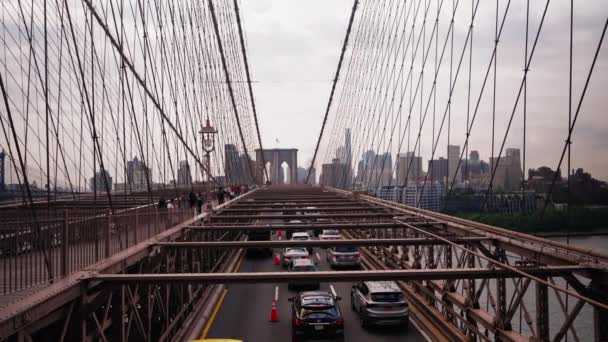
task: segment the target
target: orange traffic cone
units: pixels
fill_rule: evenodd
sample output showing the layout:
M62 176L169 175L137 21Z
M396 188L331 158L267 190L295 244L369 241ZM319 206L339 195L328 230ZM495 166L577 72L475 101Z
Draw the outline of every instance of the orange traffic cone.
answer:
M278 316L278 314L275 301L273 301L272 306L270 318L271 323L272 322L277 322L279 321Z
M274 256L274 265L278 265L280 264L279 255L275 253Z

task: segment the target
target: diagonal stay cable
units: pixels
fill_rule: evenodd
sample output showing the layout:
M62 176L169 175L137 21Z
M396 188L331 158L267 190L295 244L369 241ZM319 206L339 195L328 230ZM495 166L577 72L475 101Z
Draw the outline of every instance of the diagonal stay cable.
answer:
M98 23L112 44L119 52L121 58L134 77L143 89L158 110L164 120L169 126L176 136L199 165L203 171L208 171L200 159L186 142L182 136L177 130L175 126L168 117L163 108L158 101L137 71L135 69L134 65L127 57L119 44L99 15L90 0L83 0L86 5L92 13ZM214 182L219 183L212 175L211 178Z
M559 162L555 171L560 169L564 159L566 151L568 150L568 147L571 143L571 139L575 124L577 120L580 113L581 107L584 99L596 64L604 39L608 25L608 18L607 18L603 29L601 37L598 43L592 63L586 79L584 87L578 103L576 111L571 124L569 128L568 135L563 148ZM557 178L558 172L556 171L555 173L550 187L541 213L541 217L543 217L546 209L550 200ZM570 172L568 169L568 178L570 178Z
M254 169L251 162L251 158L248 151L246 141L245 141L241 124L235 99L231 81L225 56L217 19L214 7L212 0L209 0L209 7L212 20L217 41L219 51L224 72L230 98L233 109L237 123L239 133L243 146L244 151L247 158L249 168L253 178L255 179L255 176L253 174Z
M321 129L319 136L310 166L308 172L305 183L308 184L318 151L323 135L323 133L327 120L333 99L337 83L340 73L341 68L348 42L359 1L358 0L354 0L354 2L351 13L347 30L343 44L338 64L334 78L330 95L326 110Z

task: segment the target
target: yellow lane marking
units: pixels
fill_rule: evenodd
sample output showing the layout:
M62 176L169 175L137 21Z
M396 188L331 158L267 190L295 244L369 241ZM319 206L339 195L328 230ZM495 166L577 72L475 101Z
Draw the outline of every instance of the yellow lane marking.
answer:
M201 335L201 340L204 340L209 332L210 329L221 307L226 295L228 290L224 289L218 303L214 309L211 316L204 329Z
M222 294L211 315L209 320L205 326L201 335L200 339L203 340L205 339L209 332L222 305L226 295L227 295L228 290L227 288L223 290ZM245 253L243 253L236 266L233 272L233 273L237 273L239 271L240 267L245 255Z

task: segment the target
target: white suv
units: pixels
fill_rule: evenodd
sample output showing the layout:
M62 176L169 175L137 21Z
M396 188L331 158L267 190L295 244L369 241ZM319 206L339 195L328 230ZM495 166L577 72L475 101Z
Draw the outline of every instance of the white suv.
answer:
M351 304L353 309L359 313L361 326L364 328L370 324L385 325L400 325L404 327L408 327L409 317L409 307L399 286L394 281L365 281L353 285L351 292Z

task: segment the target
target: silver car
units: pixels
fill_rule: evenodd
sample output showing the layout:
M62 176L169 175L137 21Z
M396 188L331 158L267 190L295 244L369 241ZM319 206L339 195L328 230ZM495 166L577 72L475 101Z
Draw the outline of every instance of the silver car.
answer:
M317 268L312 260L303 258L292 260L291 266L287 269L291 272L316 272ZM288 284L288 290L302 288L318 289L320 285L319 281L309 280L302 280L298 281L290 281Z
M328 264L333 268L340 267L360 267L360 254L358 248L353 246L335 246L333 247L329 247L326 252L326 256Z
M307 249L302 247L289 247L283 249L281 255L281 262L284 267L288 267L292 264L293 260L304 258L305 259L309 258L309 253Z
M359 313L361 326L364 328L371 324L382 325L399 325L407 328L409 321L409 307L401 290L395 282L391 281L368 281L355 284L351 290L351 304L354 310Z

